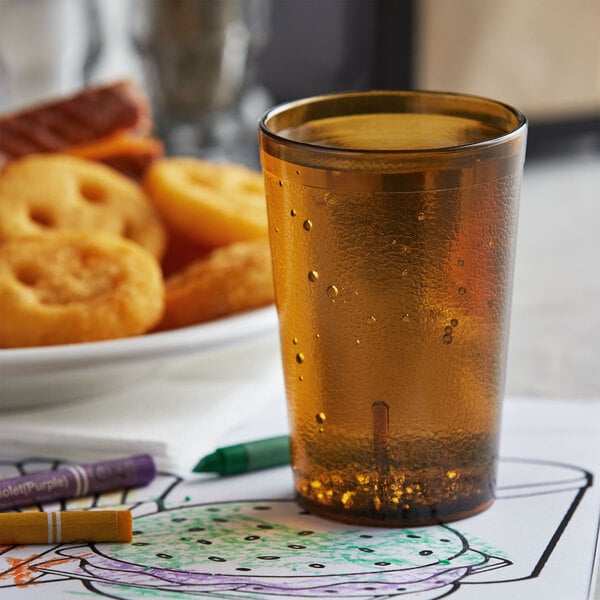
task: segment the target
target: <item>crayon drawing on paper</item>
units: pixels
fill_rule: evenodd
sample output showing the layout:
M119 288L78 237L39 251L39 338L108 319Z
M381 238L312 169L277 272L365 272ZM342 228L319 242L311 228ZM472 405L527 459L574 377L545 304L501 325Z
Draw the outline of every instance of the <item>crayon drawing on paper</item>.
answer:
M40 546L0 547L0 591L37 588L47 597L86 590L86 594L125 600L158 597L179 600L203 598L342 598L371 599L410 598L428 600L454 595L459 599L464 586L509 586L510 582L539 576L593 480L591 474L579 467L545 461L501 460L501 483L494 506L479 516L452 524L402 529L363 527L331 522L306 513L290 498L199 501L198 486L169 474L162 474L147 488L94 496L85 508L112 507L131 508L134 518L134 543L66 544L52 547ZM81 500L36 508L49 510L83 508ZM1 469L41 468L40 461L25 461L14 465L5 464ZM528 545L515 537L524 522L528 524ZM511 528L503 526L516 515L521 521ZM543 521L532 517L541 509L548 516Z

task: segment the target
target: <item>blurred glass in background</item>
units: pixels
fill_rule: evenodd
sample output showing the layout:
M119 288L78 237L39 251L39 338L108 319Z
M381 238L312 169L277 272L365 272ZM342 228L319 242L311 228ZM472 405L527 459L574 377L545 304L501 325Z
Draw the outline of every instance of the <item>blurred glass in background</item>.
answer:
M266 0L132 0L127 17L132 44L141 62L143 81L151 96L159 131L169 150L182 153L243 158L238 155L251 128L252 145L255 145L255 125L259 114L269 106L271 99L266 92L255 86L255 57L264 44L268 35L270 2ZM254 113L249 123L246 117L248 110ZM258 104L255 109L246 106L249 102Z

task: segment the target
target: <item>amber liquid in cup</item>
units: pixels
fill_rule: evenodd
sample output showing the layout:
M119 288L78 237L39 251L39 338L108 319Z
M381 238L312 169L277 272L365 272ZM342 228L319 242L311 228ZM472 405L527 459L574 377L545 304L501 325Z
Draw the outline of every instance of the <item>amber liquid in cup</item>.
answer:
M462 110L445 115L437 104L447 96L427 93L425 105L433 112L410 112L414 106L397 105L393 94L380 93L374 104L367 94L316 98L316 105L299 103L263 119L261 141L291 435L294 477L300 503L311 512L342 521L376 525L414 525L459 519L483 510L493 502L510 299L517 210L524 148L525 122L504 106L496 119L475 118L476 110ZM500 143L487 145L485 140L506 138L511 128L520 130ZM392 97L384 111L380 102ZM319 102L327 104L321 116Z

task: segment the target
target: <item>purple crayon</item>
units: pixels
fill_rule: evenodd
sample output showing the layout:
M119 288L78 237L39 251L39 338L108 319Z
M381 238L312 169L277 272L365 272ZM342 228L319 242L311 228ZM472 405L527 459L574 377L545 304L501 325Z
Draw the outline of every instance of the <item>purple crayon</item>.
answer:
M145 485L156 477L156 466L150 455L138 455L126 458L110 460L92 464L67 466L58 470L41 472L0 480L0 510L4 510L32 504L77 497Z

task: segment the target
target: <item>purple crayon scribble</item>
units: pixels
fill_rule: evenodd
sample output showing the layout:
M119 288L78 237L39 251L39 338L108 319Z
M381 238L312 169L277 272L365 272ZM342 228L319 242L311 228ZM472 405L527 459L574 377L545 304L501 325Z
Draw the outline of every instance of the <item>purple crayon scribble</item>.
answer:
M338 576L273 578L256 576L227 577L225 582L223 576L205 573L178 572L132 565L100 557L89 558L89 547L61 550L60 555L79 559L78 566L69 570L71 576L112 585L142 587L148 589L186 593L229 591L256 593L279 596L283 595L309 597L327 596L333 592L348 597L371 595L395 595L399 593L417 593L454 585L476 568L472 566L451 568L429 567L407 572L363 573L350 573ZM478 556L479 564L488 566L491 560L496 561L496 567L510 565L508 561L486 556L475 551L468 551Z
M45 571L85 580L95 589L100 586L128 589L132 588L192 595L228 592L272 596L330 597L335 594L353 597L427 593L427 598L439 598L469 574L512 564L508 561L469 548L467 540L457 531L444 525L400 530L343 526L300 511L295 501L234 502L180 507L138 517L134 523L134 542L130 544L103 544L63 547L57 554L71 560ZM110 597L121 597L114 590Z

